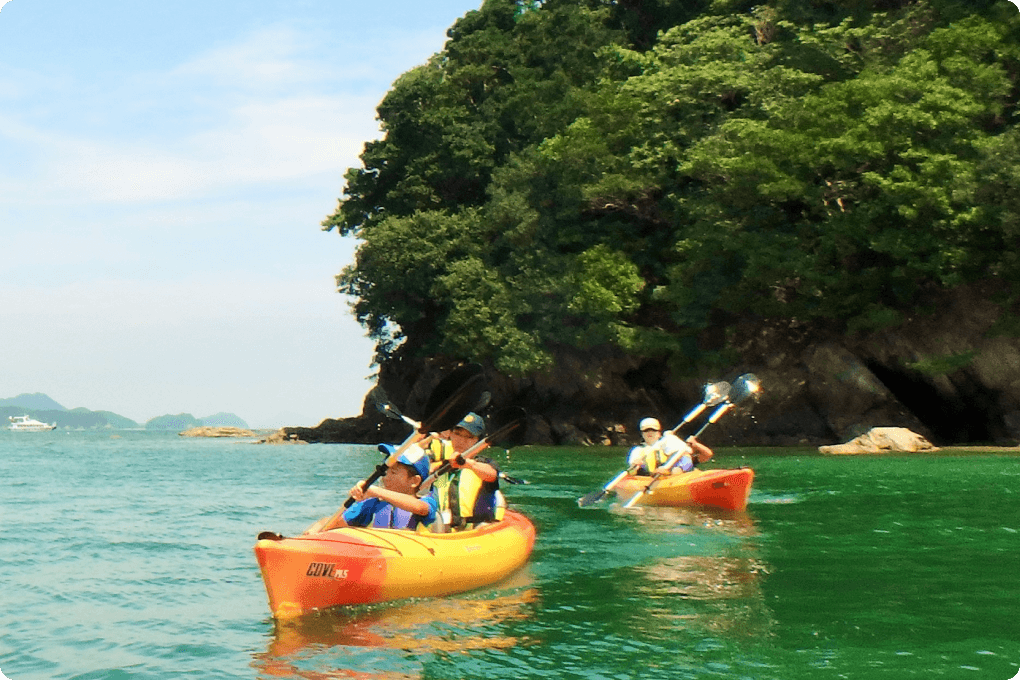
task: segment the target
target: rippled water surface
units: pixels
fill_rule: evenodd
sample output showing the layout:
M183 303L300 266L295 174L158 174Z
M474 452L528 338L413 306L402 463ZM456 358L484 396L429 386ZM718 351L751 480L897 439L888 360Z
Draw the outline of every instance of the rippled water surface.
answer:
M292 534L337 508L346 489L378 461L373 447L315 445L272 447L147 432L8 433L0 431L0 670L12 680L138 678L776 678L1012 678L1020 667L1020 456L982 453L873 457L822 457L809 450L720 449L711 467L754 467L757 477L746 514L642 507L624 511L612 502L581 510L575 501L616 475L625 455L622 449L517 449L504 468L531 484L504 487L511 503L534 520L539 533L530 565L499 586L454 597L330 611L278 626L270 617L252 548L257 532L268 529Z

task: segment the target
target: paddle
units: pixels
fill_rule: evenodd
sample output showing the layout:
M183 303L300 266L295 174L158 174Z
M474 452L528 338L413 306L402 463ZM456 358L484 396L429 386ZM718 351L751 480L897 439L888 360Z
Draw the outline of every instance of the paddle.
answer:
M401 420L410 425L416 430L421 424L404 415L390 400L384 389L380 386L375 386L369 393L367 397L375 402L375 406L377 410L390 419Z
M445 377L433 390L426 404L426 417L419 423L405 416L393 407L385 409L384 413L392 410L398 417L415 426L415 431L366 479L364 487L368 488L396 463L398 459L409 446L431 432L438 432L452 428L479 402L485 390L482 366L475 364L467 364L456 369ZM343 507L348 509L354 502L353 497L348 497Z
M727 398L730 388L729 383L723 382L705 384L702 402L688 413L678 425L670 430L674 434L683 426L696 418L707 408L719 403ZM577 502L580 507L587 507L600 501L620 482L626 477L636 472L640 465L634 465L620 473L600 489L579 498Z
M390 419L401 420L410 425L416 430L420 428L421 424L403 414L397 406L391 401L383 387L376 385L368 394L366 398L374 402L376 409ZM487 406L491 400L491 392L485 389L480 395L478 400L468 411L480 412Z
M483 450L494 444L498 445L504 448L511 448L522 443L526 428L526 413L524 409L519 407L507 407L493 415L490 424L492 432L484 437L457 456L465 460L474 457ZM440 476L447 473L452 469L451 461L444 461L442 465L430 474L428 478L422 483L421 488L427 488ZM512 484L528 482L505 476L501 472L499 476Z
M690 439L697 439L709 425L715 423L727 412L738 404L752 397L757 397L760 393L760 380L753 374L748 373L738 377L730 387L723 402L702 426ZM671 471L686 451L682 449L673 455L662 467L665 468L665 472L655 472L647 485L640 491L630 498L623 508L630 508L643 496L651 492L659 480Z

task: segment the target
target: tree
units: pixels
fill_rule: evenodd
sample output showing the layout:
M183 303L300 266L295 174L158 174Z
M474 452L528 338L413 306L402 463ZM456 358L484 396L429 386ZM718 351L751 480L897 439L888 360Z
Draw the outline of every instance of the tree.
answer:
M666 0L489 0L452 26L445 51L400 78L378 109L385 137L366 146L361 167L347 171L345 197L323 228L362 239L356 259L337 279L385 357L407 342L413 352L489 359L502 371L519 375L549 365L554 347L612 345L637 353L705 361L727 341L719 329L734 319L756 318L850 330L893 323L925 293L991 277L1016 281L1020 144L1015 125L1020 22L993 2L862 0L856 3L781 1L767 7L731 0L703 4Z

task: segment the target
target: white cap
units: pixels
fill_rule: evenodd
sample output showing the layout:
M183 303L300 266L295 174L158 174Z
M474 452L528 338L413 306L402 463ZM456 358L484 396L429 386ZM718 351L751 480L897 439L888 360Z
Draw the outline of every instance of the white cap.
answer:
M658 420L654 418L645 418L640 421L639 426L639 431L652 430L661 431L661 426Z

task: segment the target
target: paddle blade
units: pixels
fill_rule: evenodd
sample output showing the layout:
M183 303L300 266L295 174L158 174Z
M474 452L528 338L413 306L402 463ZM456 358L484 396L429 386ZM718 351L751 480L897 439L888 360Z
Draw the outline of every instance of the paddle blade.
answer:
M609 492L604 489L600 489L588 494L578 499L578 503L579 507L587 507L595 504L602 500Z
M402 420L403 415L397 407L390 401L386 392L381 386L372 387L366 398L374 403L376 409L388 418L396 420Z
M494 414L490 420L489 427L491 433L484 438L490 443L505 448L511 448L519 445L523 442L526 430L527 418L526 411L520 407L507 407Z
M757 399L761 393L761 386L760 381L756 375L752 373L748 373L740 376L734 381L730 391L730 402L736 404L751 398Z
M604 498L618 483L628 475L629 470L624 470L611 480L601 489L595 492L589 494L578 499L578 505L581 507L586 507L598 502Z
M444 431L455 427L463 418L481 399L485 389L483 370L479 364L466 364L456 369L445 377L434 389L426 405L426 415L422 420L419 431L423 433Z
M721 403L727 399L731 390L731 385L726 382L707 383L704 389L703 404L709 407L714 406Z
M490 404L492 396L491 392L487 390L484 390L481 395L478 402L470 410L477 413L480 413L487 408Z

